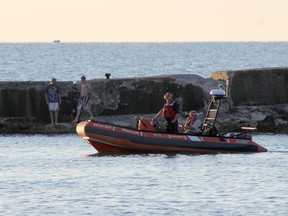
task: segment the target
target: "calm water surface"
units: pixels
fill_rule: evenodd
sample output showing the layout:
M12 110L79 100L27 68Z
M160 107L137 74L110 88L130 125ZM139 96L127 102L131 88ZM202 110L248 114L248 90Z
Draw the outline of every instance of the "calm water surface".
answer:
M172 155L158 154L136 155L95 155L95 150L77 135L45 136L41 135L25 136L17 135L0 137L0 192L0 215L122 215L288 215L288 135L263 135L254 135L254 140L268 149L268 153L238 154L195 155Z
M45 80L50 81L52 77L56 77L60 81L78 81L81 75L86 75L88 79L104 78L104 74L108 72L112 74L111 78L137 77L173 74L196 74L206 78L211 76L211 72L217 71L272 67L288 67L288 42L195 42L193 43L0 43L0 69L1 81L40 81Z

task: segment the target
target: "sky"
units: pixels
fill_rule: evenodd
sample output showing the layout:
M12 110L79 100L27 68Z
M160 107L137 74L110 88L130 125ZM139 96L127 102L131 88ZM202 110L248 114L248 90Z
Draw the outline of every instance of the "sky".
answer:
M58 39L64 42L182 42L215 41L288 41L288 15L287 11L288 5L288 0L0 0L0 42L50 42Z

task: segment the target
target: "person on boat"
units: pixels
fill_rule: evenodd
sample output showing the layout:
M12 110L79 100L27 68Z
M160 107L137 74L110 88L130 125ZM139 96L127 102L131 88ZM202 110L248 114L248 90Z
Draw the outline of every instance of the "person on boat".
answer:
M194 111L190 111L189 116L188 116L184 125L184 133L191 134L195 133L199 133L201 129L201 125L202 123L199 118L197 112L193 110Z
M46 103L47 103L50 114L50 118L52 126L53 124L57 125L58 123L58 118L59 104L61 104L61 100L60 89L58 85L56 83L56 78L52 78L50 83L46 86L45 91L45 95Z
M77 111L75 120L72 122L75 123L79 122L79 119L81 111L86 111L89 113L90 117L89 119L93 119L94 118L92 113L88 104L92 91L92 89L90 83L88 82L87 81L85 76L82 76L81 79L81 84L80 97L78 101L77 107Z
M178 118L180 114L180 108L178 103L173 97L172 93L168 92L164 95L164 100L165 98L166 102L162 109L158 112L154 118L152 118L152 122L154 122L158 117L162 115L165 118L166 122L166 132L169 133L178 133Z

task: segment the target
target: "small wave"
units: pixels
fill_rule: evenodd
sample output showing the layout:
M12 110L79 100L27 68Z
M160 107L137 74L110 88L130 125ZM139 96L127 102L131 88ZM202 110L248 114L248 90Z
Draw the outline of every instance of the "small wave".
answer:
M269 153L281 153L288 154L288 151L269 151Z

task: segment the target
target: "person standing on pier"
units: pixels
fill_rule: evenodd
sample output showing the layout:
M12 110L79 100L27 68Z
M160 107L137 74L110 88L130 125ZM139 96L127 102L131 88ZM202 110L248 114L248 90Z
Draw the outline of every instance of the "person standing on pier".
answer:
M77 107L77 111L75 121L74 119L73 123L78 123L81 111L86 111L89 113L90 117L89 119L93 119L94 118L92 113L88 104L92 91L92 89L90 83L88 82L87 81L85 76L82 76L81 79L81 84L82 82L80 93L80 97L78 101Z
M60 89L58 85L56 83L56 78L52 78L51 82L46 86L45 91L45 96L46 102L48 106L50 114L50 118L52 126L53 125L57 125L58 123L58 118L59 104L61 104L61 100Z

